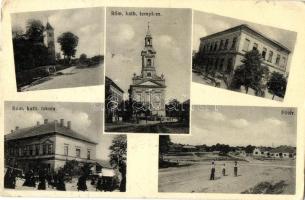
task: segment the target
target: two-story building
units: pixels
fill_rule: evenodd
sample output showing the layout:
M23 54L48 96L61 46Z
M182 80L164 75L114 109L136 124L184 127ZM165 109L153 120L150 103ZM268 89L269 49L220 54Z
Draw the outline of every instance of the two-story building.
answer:
M123 96L124 92L113 80L106 76L105 83L105 119L107 123L115 122L120 120L119 112L119 108L120 104L123 102Z
M212 71L225 75L228 80L232 77L235 69L242 64L245 54L253 49L257 49L260 53L262 57L263 65L267 66L271 74L274 70L275 71L284 75L285 77L287 74L287 63L290 52L288 48L278 42L255 30L247 25L243 24L238 26L200 38L200 46L197 54L198 58L202 60L200 66L195 66L201 68L201 71L206 72Z
M66 161L73 160L79 161L81 163L94 163L96 159L96 147L97 143L83 135L73 130L71 126L71 121L68 121L66 126L64 123L64 119L57 120L49 122L46 118L43 124L38 123L35 125L30 127L22 128L17 127L8 134L5 135L5 165L19 168L25 171L32 170L37 170L40 168L45 168L49 171L53 171L65 165Z

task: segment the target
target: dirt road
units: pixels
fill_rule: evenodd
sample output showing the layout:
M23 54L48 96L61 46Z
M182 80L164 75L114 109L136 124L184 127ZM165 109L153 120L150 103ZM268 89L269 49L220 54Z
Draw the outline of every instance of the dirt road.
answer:
M216 171L215 180L211 181L209 180L210 172L210 166L208 162L186 167L159 169L159 192L185 192L223 193L240 193L256 185L261 182L266 181L274 183L284 180L286 185L283 194L293 194L295 191L295 164L287 163L282 164L269 162L263 163L240 163L238 171L238 177L233 177L233 162L226 162L226 166L227 176L222 176L221 172L222 162L218 162L216 165Z

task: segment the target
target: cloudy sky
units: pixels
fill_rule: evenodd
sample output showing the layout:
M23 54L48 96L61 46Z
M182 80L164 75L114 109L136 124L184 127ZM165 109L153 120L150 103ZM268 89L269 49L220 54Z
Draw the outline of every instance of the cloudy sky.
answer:
M109 8L107 11L107 26L106 75L116 82L125 92L125 97L127 97L127 93L129 86L132 82L133 73L140 75L141 69L141 52L144 46L144 38L146 34L148 21L150 24L150 29L153 39L153 46L157 53L155 61L156 70L158 75L165 74L167 88L166 91L166 100L172 98L176 98L181 101L189 99L190 87L191 53L191 10L187 9L149 9L145 8L141 9L137 8ZM110 11L120 11L124 13L127 11L135 11L138 15L136 16L111 16ZM138 16L140 12L158 12L162 15L150 17L146 16Z
M55 44L56 52L60 52L60 46L57 42L57 37L63 33L69 31L73 33L79 37L79 42L77 48L76 57L79 57L80 54L85 53L89 57L96 55L103 55L104 49L104 25L104 8L98 7L94 8L70 9L48 11L31 12L21 13L16 13L11 15L12 27L13 29L18 27L25 31L26 26L28 19L37 19L43 22L45 26L48 20L49 22L54 29L55 40Z
M197 105L193 107L192 116L192 130L191 137L171 136L172 141L177 143L198 145L199 144L203 144L212 145L218 143L233 145L243 145L270 146L289 145L296 146L296 115L290 116L281 114L281 110L290 110L292 109L265 107L258 107L216 106L201 106Z
M270 38L279 42L285 46L293 52L296 39L296 33L291 31L281 29L269 26L267 26L236 19L213 14L206 13L204 12L194 11L193 22L194 23L193 28L193 49L197 51L199 47L200 42L200 38L208 35L222 31L230 28L236 26L243 24L246 24ZM290 58L287 64L289 71L289 66Z
M15 129L16 125L20 128L24 128L36 125L37 120L38 121L43 124L44 119L48 119L50 123L50 121L64 119L66 126L67 121L71 121L71 128L75 131L85 136L98 143L97 148L97 158L100 159L107 160L109 152L108 148L111 143L113 136L111 135L103 135L102 132L102 104L96 103L66 103L60 102L56 103L52 102L5 102L5 134L10 133L10 130ZM25 110L27 106L36 106L40 108L42 106L54 107L57 111L44 111L40 110L36 111L13 111L11 106L20 106L25 108Z

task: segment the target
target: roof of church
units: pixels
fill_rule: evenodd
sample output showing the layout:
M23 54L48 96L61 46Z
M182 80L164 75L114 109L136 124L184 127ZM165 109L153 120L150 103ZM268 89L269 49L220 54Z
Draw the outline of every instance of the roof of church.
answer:
M53 121L53 122L48 123L20 129L16 130L12 133L5 135L5 140L13 140L22 139L40 136L50 134L55 134L64 135L64 136L80 140L95 144L97 144L97 143L86 137L65 126L61 126L58 122Z
M157 85L155 87L163 87L165 88L166 86L158 81L164 80L159 77L158 76L156 80L149 78L143 78L142 81L141 81L136 84L130 85L133 86L139 86L143 87L141 86L145 87L145 85L141 85L142 84L146 82L150 82L149 81ZM153 87L155 86L150 85L146 85L148 87Z
M200 38L200 40L205 39L216 36L221 35L221 34L233 31L240 30L244 30L249 31L258 35L262 38L279 47L284 50L286 50L289 54L291 51L289 49L282 44L268 37L262 33L254 29L248 25L246 24L242 24L237 26L215 33L214 33L210 35L203 37Z
M52 29L53 31L53 27L49 24L51 23L47 22L46 27L46 29Z

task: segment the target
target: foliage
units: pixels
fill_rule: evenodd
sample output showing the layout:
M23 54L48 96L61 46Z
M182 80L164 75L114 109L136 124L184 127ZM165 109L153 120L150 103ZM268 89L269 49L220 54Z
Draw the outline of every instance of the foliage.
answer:
M241 85L245 86L246 92L247 93L248 93L248 89L251 88L255 89L256 91L261 90L263 86L261 82L263 77L268 75L268 68L262 65L262 58L258 50L255 49L246 53L243 60L242 61L243 64L237 68L236 68L234 72L234 76L232 82L230 86L233 89L239 89Z
M176 99L172 99L169 103L165 105L166 116L170 117L174 117L178 119L180 122L189 123L189 101L187 101L183 103L180 102Z
M275 95L283 98L285 94L286 90L287 81L285 77L281 74L277 72L273 72L271 75L271 77L268 82L267 84L268 90L273 95L272 99L274 99Z
M115 167L119 167L126 163L127 149L127 140L126 135L118 135L113 138L111 146L109 147L110 153L109 158L110 156L110 164Z
M86 63L87 59L87 55L83 53L84 54L81 54L79 58L79 62L82 64Z
M31 42L43 42L43 33L45 29L45 28L40 20L32 19L31 19L27 22L26 29L26 34Z
M67 58L70 64L71 57L75 57L76 49L79 40L78 36L77 36L70 32L64 32L57 38L57 42L61 45L61 49L63 53L65 59L67 56Z
M256 147L251 145L247 145L249 146L246 146L245 151L246 153L251 154L253 153L253 151Z
M168 135L162 135L164 136L160 136L159 139L159 151L161 158L163 154L169 151L170 144L172 144L170 138L170 136Z

